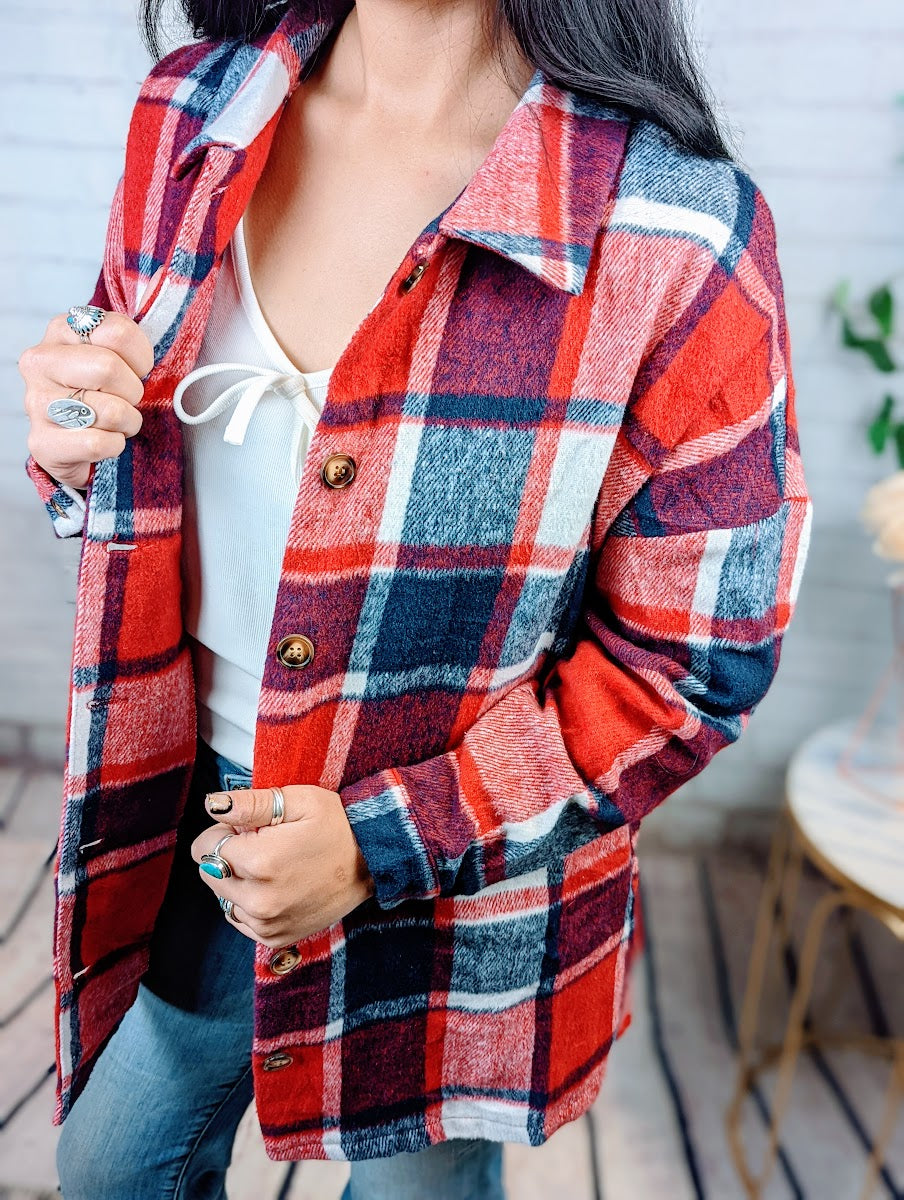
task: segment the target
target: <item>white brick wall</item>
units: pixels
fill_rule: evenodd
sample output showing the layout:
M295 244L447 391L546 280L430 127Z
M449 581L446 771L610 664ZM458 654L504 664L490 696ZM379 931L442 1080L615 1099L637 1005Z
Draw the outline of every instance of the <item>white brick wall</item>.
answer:
M21 745L17 724L30 728L29 743L47 758L58 762L62 754L71 636L73 569L78 549L75 540L57 542L24 471L27 424L21 405L22 383L15 365L22 348L39 340L49 317L90 296L99 268L108 208L121 167L131 105L151 62L139 41L132 0L95 0L83 5L56 0L0 0L0 355L0 499L8 516L0 525L0 554L5 565L0 583L0 754Z
M864 289L904 268L904 111L894 101L904 90L904 7L899 0L762 0L754 5L731 0L696 0L697 29L710 80L739 139L741 158L763 190L775 216L791 332L802 450L814 507L813 540L797 613L785 644L779 676L737 745L728 749L657 813L649 828L673 840L729 833L742 820L739 810L779 801L784 763L803 737L822 723L863 707L886 662L890 647L886 569L872 554L856 517L865 489L895 465L892 459L874 460L862 432L885 387L866 366L839 349L825 301L842 277ZM904 376L898 389L904 402Z
M710 836L740 820L739 809L776 802L783 764L801 737L824 721L862 706L889 653L884 569L872 556L855 517L863 492L886 469L871 458L861 433L879 390L868 369L840 352L825 313L826 296L844 275L863 287L904 266L903 110L893 100L904 88L904 5L895 0L763 0L751 6L732 0L697 0L697 27L712 82L740 139L743 161L763 189L776 216L791 325L804 458L816 509L813 545L796 621L786 643L780 676L738 745L723 753L697 780L668 802L654 820L661 834L673 838ZM22 347L39 338L49 315L88 295L97 272L108 203L117 177L131 103L149 62L137 36L132 7L117 0L95 0L88 6L45 0L28 7L15 0L0 0L0 138L4 167L0 184L0 260L4 284L0 305L0 493L35 531L32 556L46 564L66 552L48 538L22 469L25 427L15 360ZM34 698L17 693L16 706L61 720L65 714L66 622L59 619L59 597L49 597L43 614L30 594L22 629L50 628L43 644L47 669L35 671Z
M0 269L4 283L0 301L0 495L4 501L33 505L33 488L23 473L25 421L21 408L21 383L15 364L22 347L41 339L48 317L89 296L98 272L108 208L121 169L126 130L134 96L151 62L139 41L133 4L115 0L94 0L87 5L41 0L30 6L15 0L0 0L0 150L3 166L0 178Z

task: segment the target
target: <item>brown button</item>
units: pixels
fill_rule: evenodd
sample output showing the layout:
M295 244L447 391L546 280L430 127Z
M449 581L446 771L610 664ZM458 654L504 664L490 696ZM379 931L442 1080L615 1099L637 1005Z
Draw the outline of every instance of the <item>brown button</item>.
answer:
M355 477L356 471L356 462L351 456L341 453L331 455L326 459L322 467L321 474L324 483L331 488L340 489L349 485Z
M297 668L306 667L314 658L314 646L312 641L304 635L298 634L290 634L280 640L276 647L275 653L281 664L287 667Z
M279 1070L290 1065L293 1061L291 1055L283 1051L275 1051L267 1056L262 1063L262 1067L264 1071L272 1071Z
M410 291L417 283L425 272L427 264L423 262L416 265L407 277L401 282L401 289L405 292Z
M271 957L269 964L270 970L277 975L283 975L288 973L296 967L301 960L301 955L296 949L289 947L278 952Z

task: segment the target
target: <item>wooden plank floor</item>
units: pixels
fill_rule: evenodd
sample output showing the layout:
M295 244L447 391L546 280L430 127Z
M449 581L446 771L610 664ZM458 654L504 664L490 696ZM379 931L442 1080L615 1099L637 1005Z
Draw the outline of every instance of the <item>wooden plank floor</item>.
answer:
M505 1174L508 1200L743 1200L728 1152L723 1118L733 1084L735 1031L763 868L761 857L737 851L696 854L645 853L641 842L641 867L648 946L633 979L633 1019L626 1036L614 1047L601 1095L586 1117L559 1130L544 1147L505 1146ZM52 772L0 766L0 1200L31 1200L58 1195L53 1156L58 1133L50 1123L53 1099L50 958L52 910L52 854L56 831L60 779ZM783 1158L767 1191L768 1200L857 1200L871 1131L878 1125L886 1068L856 1053L802 1058L783 1138ZM902 948L882 928L856 921L832 926L813 1004L816 1013L827 1007L838 1026L868 1030L878 1022L902 1025ZM229 1200L338 1200L348 1175L348 1164L312 1162L283 1165L267 1160L251 1109L241 1125L228 1178ZM899 1129L875 1197L900 1200L904 1174L904 1129ZM751 1102L745 1114L745 1133L752 1150L762 1146L772 1085L764 1080L760 1110ZM768 984L767 1022L776 1033L787 1004L788 982L777 967ZM822 881L810 876L804 880L804 910L821 891Z

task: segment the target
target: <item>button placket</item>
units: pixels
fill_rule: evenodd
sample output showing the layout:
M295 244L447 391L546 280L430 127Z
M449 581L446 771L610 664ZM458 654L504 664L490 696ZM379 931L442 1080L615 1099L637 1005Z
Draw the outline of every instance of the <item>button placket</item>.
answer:
M314 644L306 635L294 633L285 635L277 644L274 651L276 658L282 666L292 669L300 669L310 664L314 657ZM341 452L336 452L327 456L320 469L321 483L334 490L341 490L350 485L357 475L357 464L351 455ZM435 230L428 240L419 239L417 248L428 255L417 262L399 284L400 291L406 293L416 286L425 273L431 259L431 254L445 236ZM308 453L310 454L317 437L316 430Z

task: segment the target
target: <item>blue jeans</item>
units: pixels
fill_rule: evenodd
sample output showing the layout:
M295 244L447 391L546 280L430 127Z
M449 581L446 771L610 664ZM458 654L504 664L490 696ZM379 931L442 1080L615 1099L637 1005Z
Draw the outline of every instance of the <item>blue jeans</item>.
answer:
M190 856L191 841L211 823L202 803L206 792L250 786L249 771L221 756L200 740L186 812L180 825L173 871L151 944L150 963L136 999L99 1058L87 1084L63 1126L56 1157L64 1200L223 1200L236 1128L253 1098L251 1051L253 1032L253 943L228 923ZM504 1200L501 1144L482 1140L452 1140L416 1153L351 1163L351 1177L340 1200Z

